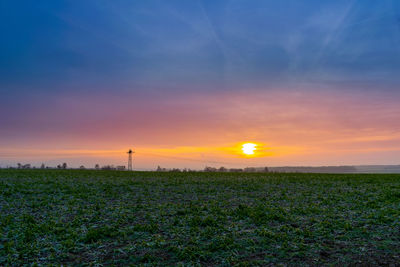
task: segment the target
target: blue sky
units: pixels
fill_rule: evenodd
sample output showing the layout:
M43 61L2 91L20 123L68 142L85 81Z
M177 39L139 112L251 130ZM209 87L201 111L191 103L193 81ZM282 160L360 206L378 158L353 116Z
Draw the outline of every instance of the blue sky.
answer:
M0 70L2 91L25 91L81 90L90 87L99 90L142 90L148 87L164 90L219 90L237 87L258 87L265 88L279 84L285 86L302 83L339 84L359 86L376 83L387 86L387 90L393 90L398 81L400 66L400 4L395 1L190 1L102 1L1 1L0 19L2 39L0 46ZM134 87L139 89L125 89Z

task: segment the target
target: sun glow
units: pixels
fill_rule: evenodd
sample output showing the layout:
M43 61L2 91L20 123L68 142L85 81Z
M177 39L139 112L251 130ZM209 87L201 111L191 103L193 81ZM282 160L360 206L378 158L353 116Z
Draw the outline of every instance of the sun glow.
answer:
M257 149L257 145L253 143L244 143L242 146L242 150L244 154L249 155L254 155L254 151Z

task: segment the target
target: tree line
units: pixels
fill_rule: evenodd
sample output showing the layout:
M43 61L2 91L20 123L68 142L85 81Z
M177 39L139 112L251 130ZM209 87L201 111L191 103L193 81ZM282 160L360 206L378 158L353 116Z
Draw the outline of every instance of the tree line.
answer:
M202 171L205 172L255 172L269 172L269 171L268 167L261 167L257 168L253 167L239 168L227 168L222 166L218 168L206 166ZM198 172L198 170L193 170L185 168L183 169L175 168L169 169L158 166L156 170L156 171L161 172Z
M246 172L244 173L259 172L266 173L271 171L266 167L260 167L254 168L256 167L236 168L227 168L222 166L218 168L214 167L207 166L202 170L197 170L186 168L181 169L179 168L163 168L158 166L156 170L158 172ZM94 168L90 168L88 169L103 170L112 170L125 171L127 167L123 166L119 166L109 165L100 166L99 164L95 164ZM47 166L43 163L41 164L40 169L68 169L68 165L64 161L64 163L56 165L55 167ZM36 169L36 167L29 164L25 164L17 163L17 169ZM86 169L85 165L81 165L78 169ZM13 169L16 167L7 167Z

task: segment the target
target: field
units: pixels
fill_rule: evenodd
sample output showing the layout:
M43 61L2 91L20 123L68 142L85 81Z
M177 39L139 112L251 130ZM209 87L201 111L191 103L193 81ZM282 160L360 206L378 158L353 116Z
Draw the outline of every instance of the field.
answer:
M146 266L185 265L229 266L280 265L397 265L400 261L400 175L380 174L293 174L185 173L128 172L77 170L0 170L0 265L46 264L81 265L142 265Z

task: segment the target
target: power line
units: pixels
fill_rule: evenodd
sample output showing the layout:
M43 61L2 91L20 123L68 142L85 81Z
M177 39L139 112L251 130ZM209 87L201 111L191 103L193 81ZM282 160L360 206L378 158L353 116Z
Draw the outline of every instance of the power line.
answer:
M158 154L148 153L141 153L139 154L145 155L157 157L172 159L179 160L189 161L198 162L207 163L226 164L231 165L232 163L225 162L219 161L202 160L198 159L183 157L167 156Z

